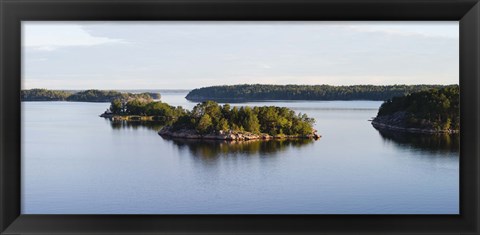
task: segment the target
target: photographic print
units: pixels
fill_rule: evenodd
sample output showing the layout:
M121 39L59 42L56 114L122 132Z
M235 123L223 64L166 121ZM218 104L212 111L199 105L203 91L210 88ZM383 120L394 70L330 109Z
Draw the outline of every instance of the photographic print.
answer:
M263 21L259 22L211 21L23 21L22 25L21 164L21 214L459 214L459 132L460 128L459 95L459 23L455 21L338 22L332 21Z

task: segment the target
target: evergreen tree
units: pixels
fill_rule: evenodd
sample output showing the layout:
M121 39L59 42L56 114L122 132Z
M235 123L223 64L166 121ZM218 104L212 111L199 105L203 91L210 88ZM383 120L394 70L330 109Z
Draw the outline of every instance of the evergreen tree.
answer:
M204 134L209 132L210 131L213 124L212 121L212 119L209 114L204 114L199 120L197 126L196 125L196 130L200 133Z

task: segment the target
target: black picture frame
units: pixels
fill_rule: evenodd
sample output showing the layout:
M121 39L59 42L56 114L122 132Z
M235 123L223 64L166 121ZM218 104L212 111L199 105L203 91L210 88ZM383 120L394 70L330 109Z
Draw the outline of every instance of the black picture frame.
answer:
M252 233L325 234L380 234L479 234L479 174L480 96L480 0L116 0L0 0L1 29L0 44L0 169L0 234L150 234L198 234L248 234ZM21 32L20 28L22 20L121 20L301 20L422 20L454 20L460 22L460 87L461 91L460 196L460 215L20 215L20 162L21 141L20 124Z

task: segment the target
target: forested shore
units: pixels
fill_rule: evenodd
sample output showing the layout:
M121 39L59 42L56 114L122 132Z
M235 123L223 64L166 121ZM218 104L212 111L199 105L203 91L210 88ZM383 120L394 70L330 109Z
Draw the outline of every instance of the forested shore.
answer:
M444 87L443 85L390 85L386 86L368 85L337 86L325 85L274 85L252 84L246 84L242 85L234 85L212 86L195 89L188 93L185 99L196 102L202 102L208 100L212 100L218 102L239 102L254 101L277 100L363 100L384 101L397 96L402 96L416 92L432 89L438 89Z
M97 90L93 89L82 91L69 91L59 90L37 89L32 89L28 90L22 90L20 95L21 101L66 101L89 102L110 102L116 99L121 99L125 100L141 98L144 99L160 99L161 97L159 93L146 92L142 93L136 93L122 92L111 90Z
M377 116L372 121L372 125L379 129L413 132L428 133L458 133L460 129L460 111L459 107L460 93L458 84L437 89L432 89L425 91L417 92L404 96L395 97L384 102L379 109Z

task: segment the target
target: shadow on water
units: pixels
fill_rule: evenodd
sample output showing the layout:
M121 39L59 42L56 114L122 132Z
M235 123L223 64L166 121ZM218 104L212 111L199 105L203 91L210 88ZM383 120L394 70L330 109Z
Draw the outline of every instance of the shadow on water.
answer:
M401 132L382 130L377 130L384 141L393 143L400 147L405 148L411 148L416 150L429 152L432 153L458 153L460 145L460 138L459 134L431 134L411 133Z
M178 139L177 139L163 138L172 142L180 150L188 150L192 156L204 161L214 161L223 157L246 157L255 155L268 156L275 156L275 153L281 152L293 148L299 148L314 143L314 140L309 139L287 140L264 140L242 141L231 141L209 140Z
M159 122L147 121L138 121L134 122L130 121L131 122L123 121L113 121L107 120L110 124L113 130L114 129L118 129L116 130L123 129L139 129L143 128L155 131L159 131L164 125L163 124Z
M180 150L188 150L193 157L208 161L214 160L224 156L231 157L246 157L258 154L265 157L272 156L276 153L285 151L291 148L299 148L314 143L315 141L311 139L292 139L270 140L235 141L210 140L184 139L160 137L172 143ZM120 130L137 129L146 129L158 132L164 125L162 122L142 121L135 122L119 121L112 121L107 119L112 129Z

